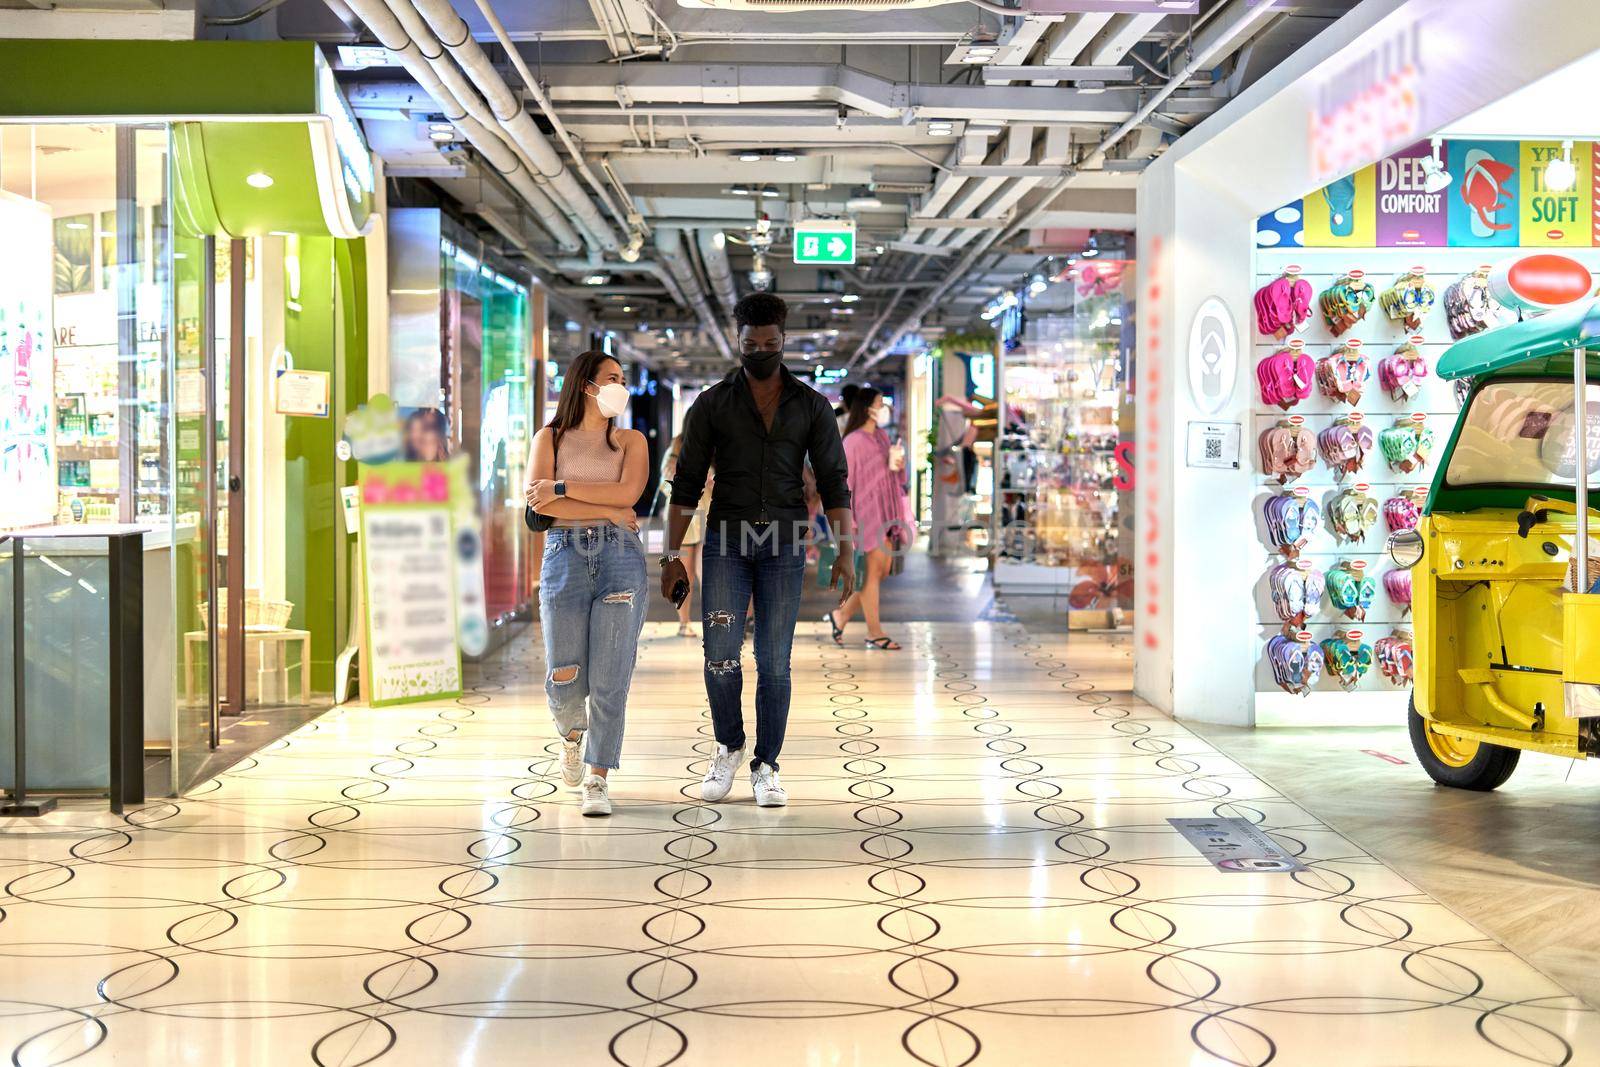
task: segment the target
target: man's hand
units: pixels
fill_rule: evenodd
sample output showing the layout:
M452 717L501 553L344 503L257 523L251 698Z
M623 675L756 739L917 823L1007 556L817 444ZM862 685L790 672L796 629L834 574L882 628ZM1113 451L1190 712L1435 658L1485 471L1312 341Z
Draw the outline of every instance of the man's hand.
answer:
M661 587L662 597L673 603L673 591L680 581L684 582L688 581L687 569L680 558L671 560L662 568Z
M831 570L830 588L839 587L841 601L849 597L854 592L856 580L854 550L848 545L840 545Z
M554 491L555 481L550 479L540 479L535 481L528 487L527 498L528 505L533 507L536 512L547 506L558 498Z

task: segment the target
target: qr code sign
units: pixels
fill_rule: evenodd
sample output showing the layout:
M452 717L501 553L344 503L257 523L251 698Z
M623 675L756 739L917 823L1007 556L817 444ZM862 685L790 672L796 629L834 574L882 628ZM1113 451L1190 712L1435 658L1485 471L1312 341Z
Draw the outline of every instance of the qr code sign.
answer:
M1220 461L1223 456L1223 442L1219 436L1208 436L1204 442L1204 456L1207 461Z

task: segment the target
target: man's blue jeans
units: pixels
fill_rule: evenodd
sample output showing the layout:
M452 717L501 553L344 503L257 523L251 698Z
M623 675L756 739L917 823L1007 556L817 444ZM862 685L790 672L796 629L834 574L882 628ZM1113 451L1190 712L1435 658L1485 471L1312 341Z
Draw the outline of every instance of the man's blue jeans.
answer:
M555 528L547 532L541 569L540 614L546 653L548 706L562 737L577 731L585 732L584 762L593 767L619 768L627 701L647 604L646 569L643 548L638 534L615 525Z
M759 761L776 769L786 730L791 695L790 662L793 635L800 607L806 561L804 544L791 538L779 543L772 528L731 522L708 524L702 551L702 623L706 686L716 740L734 751L746 745L742 708L742 678L741 655L747 606L754 600L754 641L758 677L756 689L756 742L751 768Z

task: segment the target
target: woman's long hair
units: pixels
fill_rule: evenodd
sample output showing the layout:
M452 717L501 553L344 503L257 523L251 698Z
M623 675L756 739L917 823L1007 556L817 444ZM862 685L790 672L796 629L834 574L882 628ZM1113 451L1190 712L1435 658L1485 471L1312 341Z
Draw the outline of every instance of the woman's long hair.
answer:
M602 351L590 350L580 354L567 370L554 414L547 425L552 431L552 455L558 455L562 436L569 430L581 427L586 411L586 386L597 378L605 361L615 362L621 368L620 360ZM612 451L619 449L613 439L614 419L608 417L606 427L606 443Z
M871 387L861 387L851 399L844 433L846 435L874 421L869 411L880 395L879 390Z

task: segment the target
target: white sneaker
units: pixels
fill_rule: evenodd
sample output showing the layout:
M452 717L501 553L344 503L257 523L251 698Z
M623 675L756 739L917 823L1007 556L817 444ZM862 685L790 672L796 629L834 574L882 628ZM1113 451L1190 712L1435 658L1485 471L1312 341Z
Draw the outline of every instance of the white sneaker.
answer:
M780 781L778 772L768 764L760 763L751 773L751 781L756 803L759 807L781 807L787 805L788 797Z
M731 790L736 771L745 759L745 748L730 751L725 745L719 744L717 750L713 755L702 781L701 793L702 799L708 802L717 802L723 800Z
M577 740L562 739L561 770L563 780L568 787L578 788L584 782L584 766L582 758L582 744L583 736L581 732Z
M582 792L581 813L585 816L609 816L612 812L612 806L609 797L607 777L590 773L582 779Z

